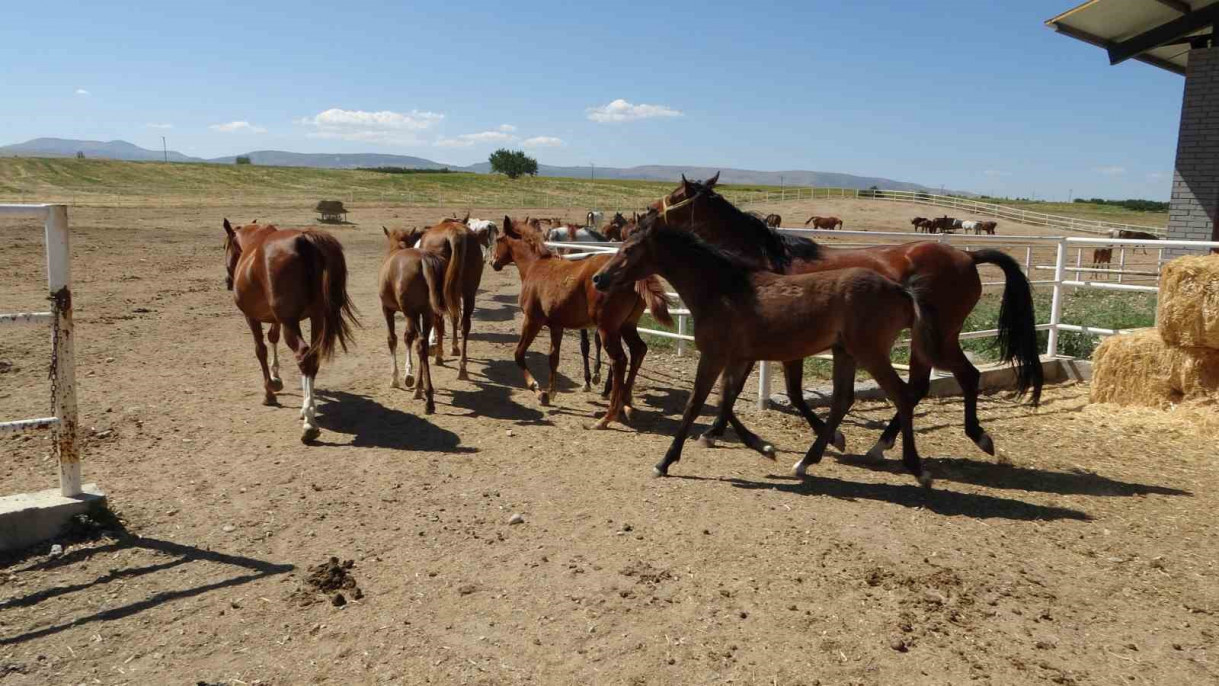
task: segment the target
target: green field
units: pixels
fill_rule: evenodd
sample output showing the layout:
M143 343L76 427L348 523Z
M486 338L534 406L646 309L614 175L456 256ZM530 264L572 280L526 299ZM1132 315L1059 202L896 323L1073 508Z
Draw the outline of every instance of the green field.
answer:
M1029 211L1062 216L1159 228L1164 228L1168 222L1168 212L1150 212L1136 211L1117 206L1081 203L1026 201L986 198L979 201L1008 206Z

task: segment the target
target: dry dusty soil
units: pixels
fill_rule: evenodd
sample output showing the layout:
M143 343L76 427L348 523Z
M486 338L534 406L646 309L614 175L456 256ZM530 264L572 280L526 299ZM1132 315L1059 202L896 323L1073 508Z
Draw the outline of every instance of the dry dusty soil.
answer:
M693 356L654 353L643 365L633 426L592 433L582 428L605 404L578 387L577 339L568 336L562 360L565 393L541 408L510 359L518 324L516 271L486 272L472 338L471 380L457 382L453 364L435 370L438 412L426 417L410 392L392 389L374 283L381 254L380 225L432 221L440 210L368 208L352 216L359 224L332 229L347 247L353 297L364 314L357 348L324 367L319 377L321 441L310 447L299 442L299 386L287 363L282 407L264 407L252 342L223 285L220 217L298 225L311 221L307 211L268 216L255 207L166 211L152 208L72 210L78 371L86 477L104 487L120 520L79 527L56 557L45 546L0 560L0 680L1 684L707 684L1190 684L1219 683L1219 549L1213 527L1219 484L1214 435L1155 415L1088 406L1086 386L1052 388L1038 411L998 395L983 398L981 414L1008 465L979 453L962 433L959 400L928 402L918 409L918 440L937 485L923 491L893 458L877 466L860 459L891 412L884 403L861 403L847 420L848 455L829 457L801 481L787 471L811 440L800 420L779 412L744 417L781 450L772 464L730 439L714 450L691 443L669 479L651 479L650 468L666 448L691 383ZM8 328L0 334L0 417L10 419L46 413L46 331ZM40 231L29 222L0 223L0 311L40 308L45 291ZM0 437L0 493L53 487L46 434ZM919 209L890 206L892 224ZM529 361L541 373L544 363L540 342Z

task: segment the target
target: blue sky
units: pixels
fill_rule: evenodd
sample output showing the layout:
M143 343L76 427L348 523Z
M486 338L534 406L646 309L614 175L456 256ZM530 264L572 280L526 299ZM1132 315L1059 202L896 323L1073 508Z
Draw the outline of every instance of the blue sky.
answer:
M171 148L204 158L268 148L307 152L389 152L463 165L484 159L495 146L525 147L544 164L684 164L763 169L808 169L878 176L989 193L1057 199L1075 196L1168 198L1183 78L1136 62L1109 68L1103 51L1055 34L1042 23L1077 0L780 2L495 2L319 3L210 0L196 3L95 0L22 4L21 21L0 23L0 129L4 144L41 136L128 141L157 149L164 134Z

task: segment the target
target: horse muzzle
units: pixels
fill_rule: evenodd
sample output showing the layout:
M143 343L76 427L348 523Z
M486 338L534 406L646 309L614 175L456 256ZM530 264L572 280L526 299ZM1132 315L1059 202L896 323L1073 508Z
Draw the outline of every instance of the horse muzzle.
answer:
M612 285L613 279L610 274L602 273L593 274L592 280L594 287L598 290L604 292L609 291Z

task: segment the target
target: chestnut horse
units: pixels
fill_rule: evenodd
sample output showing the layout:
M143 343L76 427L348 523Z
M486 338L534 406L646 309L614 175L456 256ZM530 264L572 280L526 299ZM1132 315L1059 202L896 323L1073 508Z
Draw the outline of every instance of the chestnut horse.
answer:
M321 361L332 358L337 343L345 352L353 340L351 326L358 325L353 305L346 291L347 269L341 243L330 234L314 230L279 230L273 225L250 224L235 230L226 218L223 223L225 234L226 287L233 292L236 305L245 316L255 341L255 350L263 375L266 405L277 404L275 394L284 388L279 375L277 348L281 328L287 345L294 353L302 376L302 442L309 443L321 435L316 419L314 382ZM262 328L263 323L270 325L272 364L269 370ZM300 320L310 320L310 341L306 343L300 327Z
M632 393L634 381L648 347L637 332L637 323L647 306L654 318L667 326L673 325L662 284L655 276L639 280L631 287L606 294L593 287L591 277L612 255L604 254L578 260L563 259L546 248L535 234L518 231L510 218L505 217L495 246L492 267L498 271L511 262L517 265L522 283L519 301L524 317L521 334L515 353L515 361L524 373L527 388L538 393L539 402L546 406L557 391L557 371L562 334L565 328L595 328L610 357L612 389L607 413L593 428L604 429L622 413L628 422L633 414ZM548 391L541 389L526 365L525 353L543 326L549 327L551 341ZM631 354L629 375L626 371L627 358L622 346L624 338ZM590 389L586 366L585 389Z
M420 250L436 252L446 259L448 263L444 280L444 299L453 329L452 355L459 356L458 380L468 379L467 366L467 347L472 315L484 265L478 237L460 219L447 219L422 231L412 230L405 234L406 245L412 245ZM435 363L443 365L444 318L439 316L435 320L436 340ZM460 315L461 346L458 348L458 319ZM410 369L408 356L408 375Z
M916 394L894 371L889 356L900 331L911 326L915 339L936 340L929 320L921 314L920 289L895 282L869 269L851 268L792 275L774 274L728 252L711 246L690 232L659 225L655 211L647 216L640 228L592 278L597 288L607 291L658 273L676 288L694 318L694 337L700 352L696 380L672 444L653 473L665 477L671 464L679 460L684 442L718 376L724 372L725 406L731 406L756 359L801 363L803 358L834 348L835 395L826 431L820 432L806 454L792 469L797 476L804 476L809 464L819 462L831 436L852 404L856 363L864 366L898 408L903 439L903 463L927 487L932 479L923 469L915 445L912 423ZM774 447L764 444L733 416L729 419L744 441L773 459Z
M815 229L832 230L844 228L844 222L840 218L833 216L811 216L803 225L807 227L811 223Z
M764 220L766 225L771 228L776 228L780 227L782 223L782 218L780 214L767 214Z
M977 264L993 264L1004 271L1006 283L999 314L997 342L1001 361L1014 364L1018 395L1031 391L1032 405L1038 405L1043 381L1031 288L1017 261L999 250L962 251L945 244L927 241L859 249L827 249L808 239L780 234L733 205L713 191L718 175L704 183L685 181L672 193L653 204L663 224L686 229L748 260L752 265L781 273L804 273L851 267L870 269L902 284L917 275L927 295L926 315L941 338L933 345L916 337L912 343L914 355L910 365L910 383L919 399L927 393L932 366L950 371L961 386L964 399L965 433L982 451L994 456L993 440L981 426L976 414L980 374L961 350L959 335L965 320L979 300L982 290ZM816 430L819 422L812 413L803 411L799 380L793 381L789 375L802 373L802 364L784 365L792 401ZM896 439L900 419L896 415L867 455L879 460ZM726 403L706 437L712 440L721 435L733 408Z
M403 388L396 354L397 340L395 329L396 312L402 312L406 321L403 339L406 347L407 373L404 386L408 388L415 386L415 400L426 397L425 412L431 414L435 412L434 395L428 358L429 335L433 321L445 314L443 283L448 261L440 254L408 247L410 232L402 230L390 231L383 227L387 239L386 256L379 273L379 293L388 334L387 342L392 362L392 388ZM413 345L417 350L419 369L418 384L410 373L410 358Z

